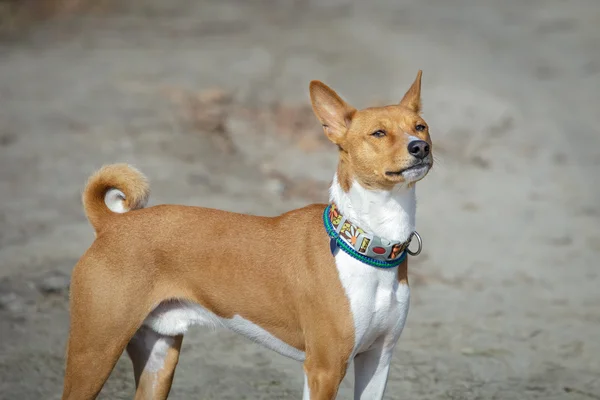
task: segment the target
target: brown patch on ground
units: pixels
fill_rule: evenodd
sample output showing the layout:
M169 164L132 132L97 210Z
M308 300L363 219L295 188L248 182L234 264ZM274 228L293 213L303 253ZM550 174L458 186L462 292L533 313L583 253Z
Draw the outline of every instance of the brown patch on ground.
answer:
M305 104L297 106L293 106L281 104L274 104L270 109L270 119L278 133L295 141L306 150L313 150L320 148L324 145L329 145L328 141L321 131L315 117L310 105Z
M327 195L330 184L331 183L307 178L294 179L275 171L270 171L265 174L276 184L276 190L283 200L296 199L303 199L312 202L318 202L320 203L327 202L328 195Z
M232 154L236 152L236 149L227 126L227 119L231 111L232 101L232 94L220 88L214 88L198 93L192 92L188 90L177 88L167 88L162 92L176 105L180 119L191 128L190 131L199 132L209 135L215 146L222 152L226 154Z
M275 102L266 107L256 108L235 108L233 111L237 116L252 124L257 132L273 132L279 137L291 141L302 150L306 152L311 152L327 148L330 144L322 131L309 104L292 105Z
M300 149L306 152L310 152L324 149L331 144L323 134L310 106L305 104L297 105L285 105L276 102L266 106L248 108L234 102L234 97L232 93L221 88L213 88L197 93L181 88L166 88L162 92L175 106L180 119L194 131L210 134L216 145L223 153L231 154L235 152L235 147L228 128L228 119L237 118L242 120L250 126L252 131L262 135L266 132L273 132L280 138L290 141Z
M464 280L460 278L449 278L445 277L441 274L435 273L426 274L417 270L411 269L409 273L411 283L414 287L423 286L433 285L435 284L444 285L456 288L460 288L464 287Z
M76 13L101 11L106 9L113 0L96 0L92 1L88 0L5 0L0 3L0 36L7 36L18 35L24 33L35 24L60 15L67 15Z
M466 202L462 205L462 209L469 212L475 212L479 210L480 208L478 205L472 202Z
M479 169L489 169L490 167L490 161L480 156L476 155L471 158L470 161L471 164Z

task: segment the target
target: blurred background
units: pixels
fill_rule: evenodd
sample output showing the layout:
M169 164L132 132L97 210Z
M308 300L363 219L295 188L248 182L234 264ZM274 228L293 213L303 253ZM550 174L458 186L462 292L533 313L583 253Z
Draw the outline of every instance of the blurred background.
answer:
M418 229L424 240L424 252L410 262L411 311L392 366L386 399L600 399L600 193L600 2L596 0L385 0L377 1L325 0L70 0L2 0L0 8L0 399L60 399L68 321L67 297L70 271L94 237L82 209L79 196L88 176L104 163L127 162L139 167L152 181L151 204L181 203L270 216L313 202L327 202L327 189L336 165L336 149L325 140L308 104L308 82L322 79L356 107L398 102L422 68L424 116L431 128L437 165L418 187ZM171 399L277 399L302 397L302 366L233 334L195 329L186 337ZM129 360L122 358L101 395L105 399L132 399L134 385ZM339 398L351 398L352 370L341 387Z

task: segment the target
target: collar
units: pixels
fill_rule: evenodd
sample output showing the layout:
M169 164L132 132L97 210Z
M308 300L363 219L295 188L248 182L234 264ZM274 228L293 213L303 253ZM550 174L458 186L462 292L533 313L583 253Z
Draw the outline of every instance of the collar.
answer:
M339 211L335 203L331 203L325 209L323 215L323 219L326 230L331 239L330 244L331 250L334 256L339 248L340 248L354 258L368 265L381 268L393 268L399 266L406 258L408 254L413 255L417 255L421 252L422 244L421 238L416 231L411 234L406 242L393 242L372 234L366 232L362 229L348 220ZM408 248L414 235L418 238L419 249L415 252L411 252Z

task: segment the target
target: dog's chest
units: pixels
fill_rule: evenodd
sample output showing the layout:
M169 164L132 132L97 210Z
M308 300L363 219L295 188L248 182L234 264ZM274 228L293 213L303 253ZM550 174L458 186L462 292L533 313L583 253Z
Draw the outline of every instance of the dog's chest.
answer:
M383 269L369 266L355 259L340 250L335 257L340 279L349 301L353 319L355 332L355 354L365 351L375 346L393 346L397 341L404 326L409 306L409 286L399 282L396 269Z

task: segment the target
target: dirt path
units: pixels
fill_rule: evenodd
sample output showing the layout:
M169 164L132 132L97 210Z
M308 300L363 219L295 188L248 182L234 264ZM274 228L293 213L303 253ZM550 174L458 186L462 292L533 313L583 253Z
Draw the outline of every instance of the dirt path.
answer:
M63 355L67 329L66 289L69 271L94 238L78 200L87 175L104 163L124 161L138 165L152 181L152 204L181 202L270 216L313 201L323 201L335 164L335 149L323 142L308 106L307 82L318 78L335 87L355 106L399 100L420 67L424 70L424 105L439 160L432 174L419 187L418 229L425 241L425 252L411 264L412 304L407 326L397 348L386 399L600 399L600 228L599 191L596 184L600 170L600 7L597 1L442 0L355 2L345 1L190 1L129 0L102 15L57 19L35 29L28 38L0 43L0 399L59 399L62 381ZM172 394L173 399L264 399L301 398L301 366L229 333L195 330L187 337ZM121 360L101 398L131 398L133 384L128 360ZM338 398L351 398L351 371Z

